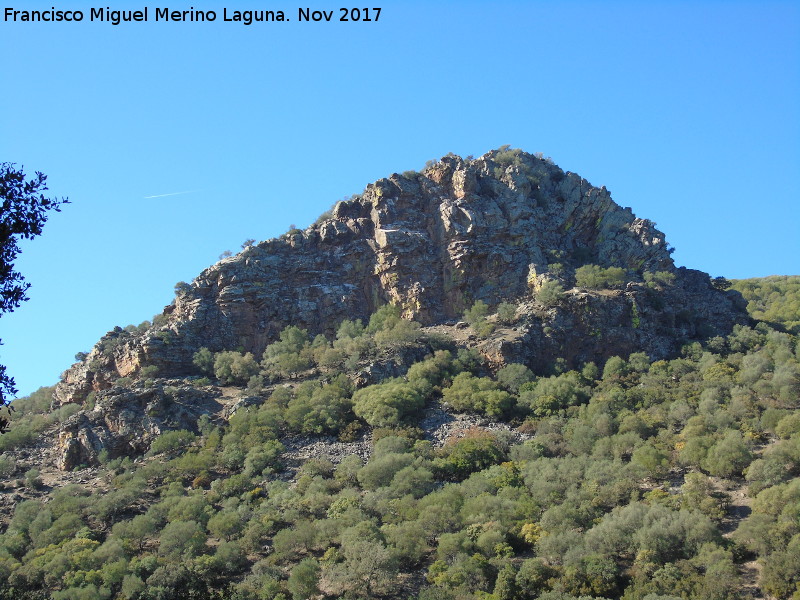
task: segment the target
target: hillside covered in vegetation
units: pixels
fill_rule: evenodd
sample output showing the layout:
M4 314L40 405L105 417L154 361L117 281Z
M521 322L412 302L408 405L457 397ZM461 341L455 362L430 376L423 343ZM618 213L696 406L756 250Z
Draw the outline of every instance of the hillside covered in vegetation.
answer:
M600 192L542 158L503 148L472 161L450 156L422 171L383 179L309 228L244 250L176 288L176 301L150 323L113 330L79 359L58 384L17 401L11 431L0 438L0 598L169 600L175 598L258 600L344 598L427 600L623 599L632 600L791 598L800 596L800 350L797 336L796 277L728 282L674 266L662 234ZM302 282L279 307L265 303L292 273ZM441 220L419 224L414 213L430 199Z
M748 312L756 319L767 322L776 328L795 334L800 333L800 276L772 276L771 277L737 280L732 283L732 289L738 291L748 303Z

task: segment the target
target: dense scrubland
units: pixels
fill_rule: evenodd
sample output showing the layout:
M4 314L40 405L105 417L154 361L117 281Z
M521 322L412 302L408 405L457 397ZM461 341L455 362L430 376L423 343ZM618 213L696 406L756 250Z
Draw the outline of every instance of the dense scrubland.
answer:
M570 370L555 359L549 372L535 374L519 363L493 370L477 352L400 317L397 308L385 305L366 323L342 321L333 340L289 326L260 358L236 350L196 353L195 365L206 374L186 379L194 386L224 386L251 400L228 420L204 415L193 430L165 431L143 457L101 458L83 484L49 483L20 451L46 440L80 406L68 405L51 412L49 387L17 402L11 431L0 439L0 476L6 481L3 494L18 494L0 535L0 598L119 599L224 598L240 599L395 598L427 600L621 598L626 600L800 598L800 347L798 340L800 277L776 277L732 282L749 303L752 326L736 326L730 335L685 344L678 357L654 361L641 352ZM287 457L286 444L301 435L352 444L365 439L371 448L366 462L356 453L331 460L312 458L298 464ZM420 425L427 412L435 407L484 417L440 443ZM466 316L475 332L514 321L513 307L473 307ZM359 374L369 361L394 359L404 374L360 387ZM116 382L120 387L163 386L167 397L177 383L144 377ZM556 304L563 290L547 290L547 303Z

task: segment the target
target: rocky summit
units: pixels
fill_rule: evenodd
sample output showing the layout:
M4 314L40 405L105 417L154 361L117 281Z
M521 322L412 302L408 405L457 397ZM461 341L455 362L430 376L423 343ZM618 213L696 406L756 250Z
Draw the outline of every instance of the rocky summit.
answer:
M501 600L788 599L800 594L800 528L792 516L800 513L800 276L731 281L674 265L670 248L655 224L614 203L609 193L541 156L504 147L474 159L448 155L419 172L393 173L322 215L315 224L245 248L208 268L190 283L178 283L174 301L151 321L112 329L52 386L15 401L10 431L0 436L0 599L232 600Z
M65 469L94 462L103 448L114 456L146 450L147 441L165 429L191 428L208 397L190 389L189 412L165 417L159 394L121 391L115 382L156 372L160 378L180 378L200 373L192 358L202 347L214 352L236 349L259 357L289 324L332 338L343 319L367 320L377 308L388 303L398 306L403 315L463 346L477 348L494 371L509 363L522 363L541 375L559 358L570 368L592 361L602 364L609 356L643 352L653 359L670 357L687 341L728 334L734 324L749 321L738 293L716 290L706 273L674 266L664 234L651 222L616 204L605 187L596 188L577 174L563 171L550 160L505 147L472 160L449 155L417 172L396 173L367 186L363 193L338 203L313 225L249 247L207 268L190 284L179 285L174 301L146 328L130 331L119 327L105 335L87 356L64 373L54 392L54 406L84 402L90 393L99 394L95 410L77 414L61 431L57 462ZM499 326L486 335L465 334L460 316L478 301L494 308L503 302L515 304L513 325ZM589 264L598 270L617 269L617 285L581 287L575 275ZM425 352L387 370L368 364L361 384L402 373ZM555 285L564 292L547 303L539 292Z
M559 281L569 292L561 303L542 312L535 304L521 305L519 323L513 332L499 332L482 345L494 363L519 362L540 370L560 356L570 365L640 350L658 358L668 356L686 339L700 339L729 332L733 324L747 321L738 294L714 290L706 273L674 266L664 234L651 222L616 204L605 187L597 188L575 173L566 172L547 159L511 149L499 149L472 160L449 155L419 172L396 173L367 186L362 194L336 204L330 215L304 230L292 230L278 238L259 243L206 269L189 285L181 286L174 301L147 331L131 333L118 328L106 335L83 360L65 372L55 394L57 404L83 401L88 393L109 388L115 379L137 375L144 367L155 366L161 376L179 376L194 372L192 357L202 346L214 351L239 348L259 356L289 323L330 337L343 319L366 319L380 306L390 302L402 308L403 316L429 326L452 323L477 300L493 307L504 300L517 303L531 299L546 281ZM576 268L588 264L625 269L625 288L596 293L574 288ZM645 280L647 272L674 275L671 284L655 291Z

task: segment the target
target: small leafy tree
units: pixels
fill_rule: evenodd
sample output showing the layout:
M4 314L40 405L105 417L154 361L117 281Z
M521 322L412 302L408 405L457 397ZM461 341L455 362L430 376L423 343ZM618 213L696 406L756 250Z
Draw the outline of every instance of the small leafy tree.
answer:
M657 478L663 477L667 474L669 466L668 456L662 452L651 444L647 443L635 449L632 455L631 462L640 466L652 477Z
M720 276L712 279L711 282L712 286L716 289L722 291L726 290L732 286L731 282L724 277Z
M14 270L14 262L20 251L19 239L32 239L41 234L50 210L59 212L62 204L69 203L67 199L47 198L43 193L47 188L45 175L37 171L34 178L27 180L22 168L17 169L13 163L3 162L0 166L0 315L7 312L12 312L28 299L26 293L30 286L19 272ZM0 364L0 407L8 404L8 397L17 393L14 379L6 374L6 367ZM0 432L4 431L8 423L7 417L0 417Z

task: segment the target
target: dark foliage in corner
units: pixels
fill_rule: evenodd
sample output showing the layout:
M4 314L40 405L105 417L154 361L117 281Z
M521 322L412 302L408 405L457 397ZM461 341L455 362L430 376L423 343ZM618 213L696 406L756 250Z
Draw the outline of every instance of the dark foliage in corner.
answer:
M60 206L69 200L48 198L42 192L47 191L46 176L37 170L34 177L27 180L23 170L15 168L14 163L0 163L0 244L0 315L17 309L23 301L27 300L26 292L29 287L20 273L14 270L14 262L20 251L18 243L20 239L31 239L41 234L50 210L60 211ZM14 395L16 391L14 379L7 374L5 366L0 365L0 405L5 406L9 404L9 397ZM6 417L0 417L0 431L4 431L8 423Z

